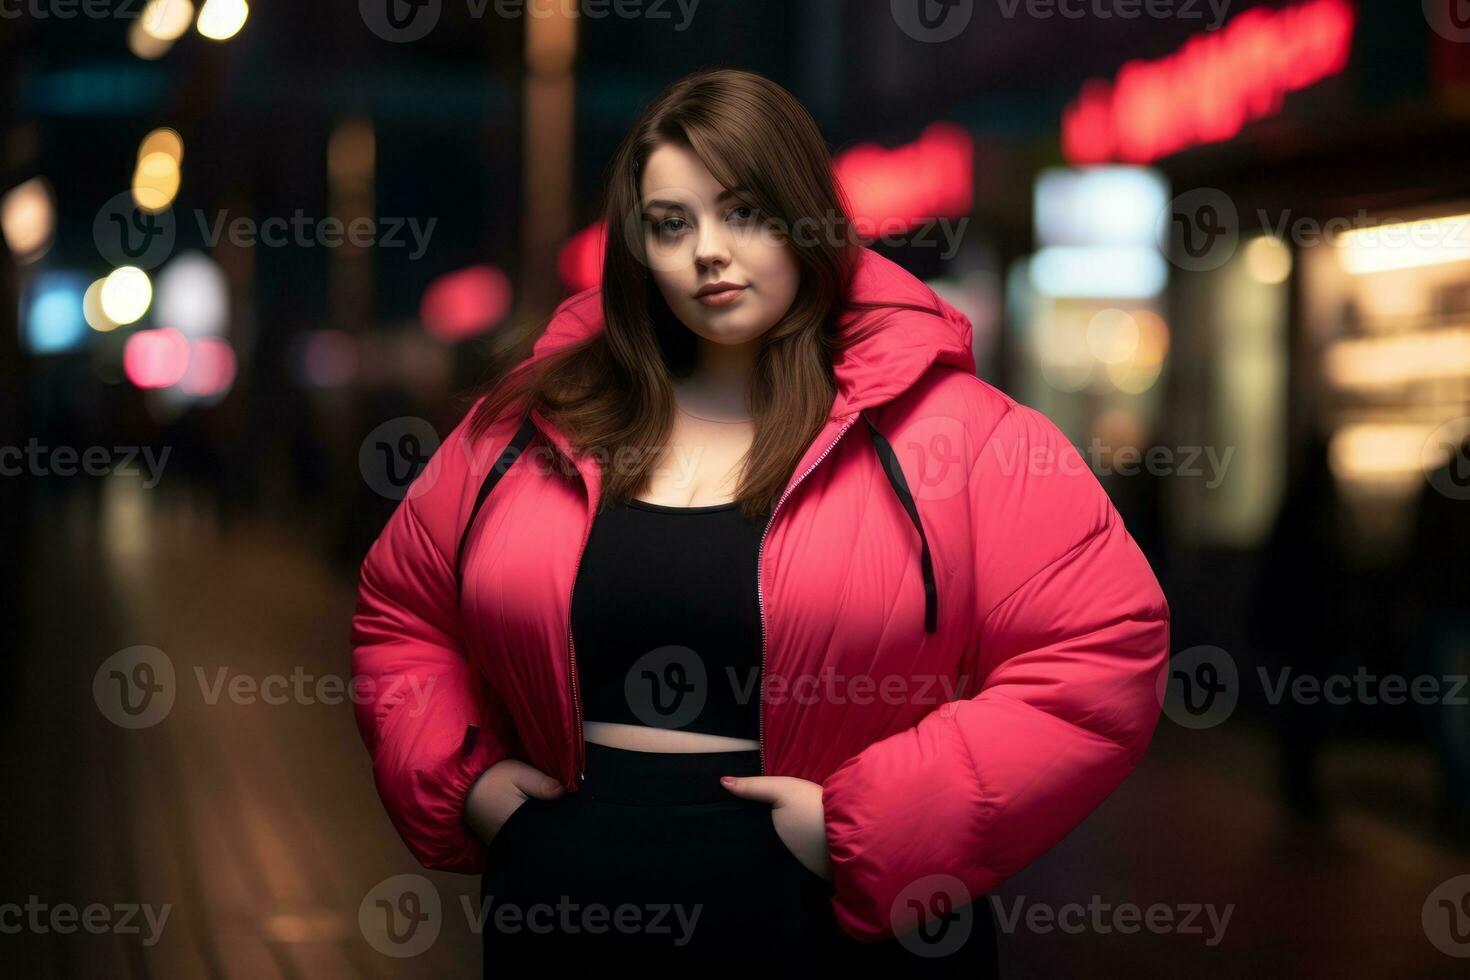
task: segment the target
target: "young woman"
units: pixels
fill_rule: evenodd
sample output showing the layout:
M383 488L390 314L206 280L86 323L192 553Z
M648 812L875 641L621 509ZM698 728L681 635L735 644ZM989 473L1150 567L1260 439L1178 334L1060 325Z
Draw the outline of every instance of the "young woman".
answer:
M365 559L353 628L354 668L378 695L356 707L384 805L409 849L429 868L482 874L486 974L584 956L587 965L848 963L972 977L994 973L994 933L986 893L1047 850L1098 805L1140 760L1158 717L1157 683L1168 655L1168 609L1153 574L1082 458L1052 423L975 377L970 322L917 279L856 241L818 127L791 94L758 74L714 69L675 82L638 120L610 165L603 284L562 301L529 354L500 376L439 449Z

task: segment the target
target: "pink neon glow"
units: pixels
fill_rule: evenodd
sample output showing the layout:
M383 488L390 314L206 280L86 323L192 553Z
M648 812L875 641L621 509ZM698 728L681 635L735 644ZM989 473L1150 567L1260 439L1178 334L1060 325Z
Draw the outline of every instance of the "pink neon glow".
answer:
M1123 65L1112 83L1090 79L1062 115L1062 144L1065 157L1075 165L1116 161L1146 163L1193 146L1221 142L1236 137L1249 122L1280 113L1286 95L1342 72L1350 57L1357 12L1348 0L1312 0L1285 9L1253 8L1241 14L1220 30L1195 36L1173 54L1154 61L1132 60Z
M838 179L848 198L853 218L865 234L902 234L928 219L960 217L969 213L973 204L973 140L966 129L954 123L938 122L928 125L916 142L890 149L873 144L861 144L842 153L833 163Z
M180 388L187 394L198 397L208 397L222 394L230 388L236 375L237 366L236 357L230 344L222 338L206 337L191 341L187 368L179 382Z
M600 220L576 233L561 249L558 256L558 273L564 284L574 292L600 284L605 243L605 223Z
M140 388L164 388L175 384L183 377L188 366L190 352L188 339L178 330L171 328L141 330L129 337L124 346L123 357L124 372L130 382Z
M447 342L458 341L486 331L504 318L511 306L512 288L508 277L498 268L488 265L477 265L443 275L429 285L421 301L420 316L428 334Z

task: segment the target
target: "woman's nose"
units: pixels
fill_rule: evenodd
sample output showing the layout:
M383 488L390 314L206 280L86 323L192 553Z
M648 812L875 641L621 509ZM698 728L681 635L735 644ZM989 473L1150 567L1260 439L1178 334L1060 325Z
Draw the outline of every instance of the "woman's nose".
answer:
M728 265L730 259L728 239L723 225L719 222L706 221L701 223L695 254L695 261L704 268Z

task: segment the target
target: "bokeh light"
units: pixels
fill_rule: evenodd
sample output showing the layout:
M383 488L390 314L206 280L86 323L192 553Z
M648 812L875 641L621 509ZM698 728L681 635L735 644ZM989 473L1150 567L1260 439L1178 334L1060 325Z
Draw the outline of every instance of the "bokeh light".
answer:
M188 360L186 369L178 383L179 388L186 394L198 399L209 399L221 397L228 391L234 380L238 367L233 349L226 340L216 337L203 337L190 341L188 348Z
M508 277L499 269L487 264L460 270L440 277L429 285L422 299L420 313L425 329L430 335L447 342L454 342L486 331L500 321L510 309L512 288Z
M297 361L299 381L310 387L327 388L348 384L358 373L360 357L358 340L344 331L335 329L312 332L300 346Z
M1105 364L1117 364L1126 362L1134 355L1138 346L1140 330L1137 322L1128 312L1114 307L1098 311L1089 321L1086 332L1086 341L1091 354Z
M29 349L38 354L60 353L71 349L81 342L88 333L83 310L83 298L85 290L85 278L71 273L48 273L39 276L33 288L25 322L25 335Z
M127 324L135 322L147 312L152 299L152 284L146 273L137 267L124 266L114 270L104 281L100 293L100 300L103 313L117 324Z
M138 152L139 161L153 153L163 153L168 155L178 164L182 165L184 148L182 138L176 130L166 127L160 127L150 132L141 142Z
M196 28L201 35L212 40L222 41L233 37L243 26L249 14L248 4L242 0L207 0L199 12Z
M123 355L124 373L130 382L140 388L163 388L177 383L184 375L190 359L189 343L182 333L171 328L139 330L127 339Z
M83 314L88 325L94 330L104 333L114 330L119 324L108 316L102 308L101 293L106 278L96 280L89 285L83 297Z
M181 36L188 28L193 19L194 9L191 0L150 0L141 13L140 19L142 30L151 38L161 41L171 42Z
M1272 235L1263 235L1252 239L1245 248L1244 257L1248 274L1255 280L1264 284L1275 285L1286 281L1292 271L1292 257L1289 248L1279 239Z
M157 213L165 209L172 203L178 192L181 180L179 164L173 156L165 152L152 152L139 160L134 173L132 187L133 200L139 209L151 213Z
M159 273L156 294L155 320L173 327L191 337L223 334L228 321L229 303L227 276L219 265L201 251L188 251L174 258Z
M172 48L175 41L159 38L150 34L146 28L144 19L140 17L132 21L128 29L127 42L130 52L141 59L150 61L159 59Z
M55 206L50 184L43 177L34 177L20 184L8 191L0 201L0 230L12 255L19 264L28 264L43 256L50 249L55 227Z

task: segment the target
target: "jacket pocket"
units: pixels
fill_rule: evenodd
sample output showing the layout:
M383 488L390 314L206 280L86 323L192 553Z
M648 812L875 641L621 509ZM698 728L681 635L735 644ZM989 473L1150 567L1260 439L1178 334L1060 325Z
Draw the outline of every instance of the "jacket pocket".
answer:
M535 804L546 802L536 797L527 797L522 803L515 808L509 816L505 819L492 837L491 844L496 845L509 839L509 833L515 829L523 815Z
M776 849L783 864L790 871L824 891L831 892L832 882L807 867L789 848L777 830L774 823L774 806L767 805L762 812L764 826L769 838L770 846Z

